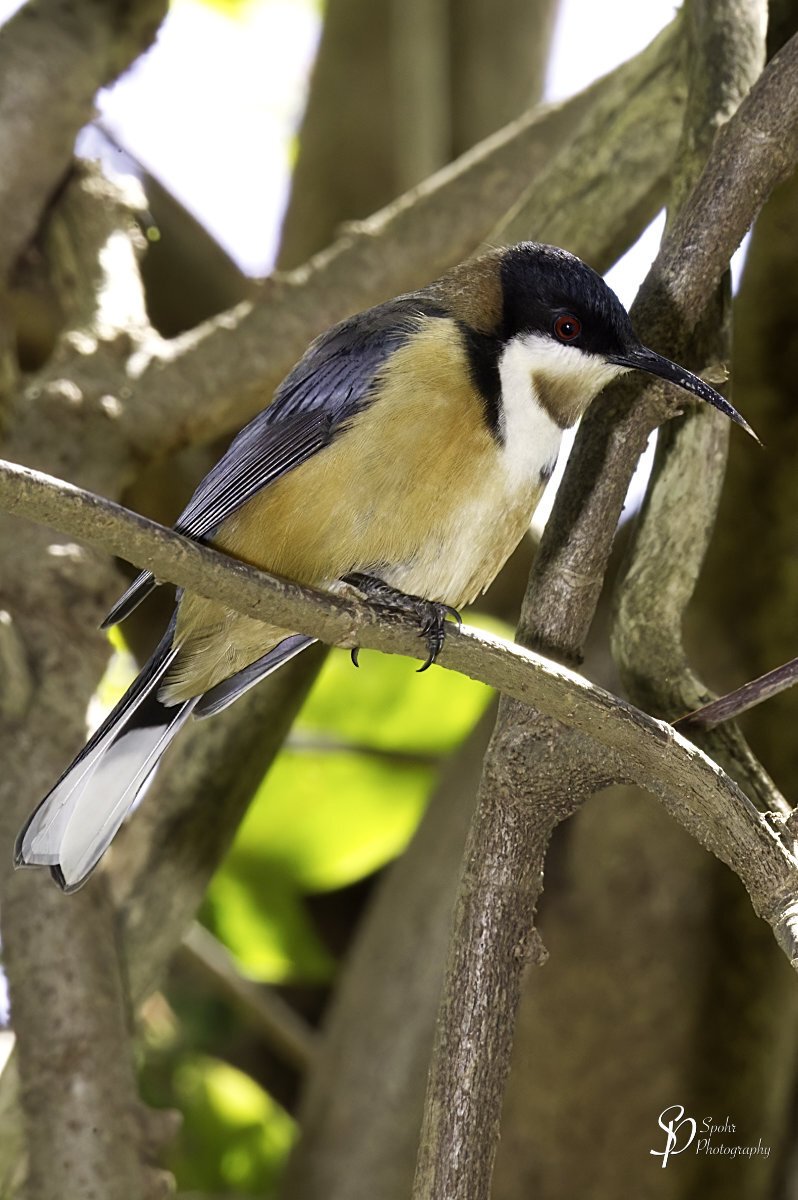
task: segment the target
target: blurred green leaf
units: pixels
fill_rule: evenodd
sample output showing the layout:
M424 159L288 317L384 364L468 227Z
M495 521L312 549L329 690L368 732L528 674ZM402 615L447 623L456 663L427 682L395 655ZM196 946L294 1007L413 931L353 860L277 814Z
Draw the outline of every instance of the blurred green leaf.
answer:
M341 753L303 754L289 751L281 754L245 820L230 857L235 870L240 856L256 852L264 866L291 879L298 889L314 892L342 887L373 872L405 848L422 812L434 774L430 768L392 764L357 754Z
M290 745L278 757L249 810L228 857L212 883L203 917L251 975L266 980L319 980L329 977L332 965L305 918L300 895L344 887L379 869L403 850L414 831L439 772L413 759L412 755L448 755L469 732L491 698L489 688L438 668L419 676L416 663L393 656L363 652L360 670L354 671L347 652L332 651L297 721L297 737L309 739L312 746ZM312 747L313 738L333 744L329 751ZM358 746L378 753L359 753Z
M381 748L441 752L453 749L477 720L490 698L490 688L438 667L419 675L417 662L366 650L361 653L359 671L354 671L347 652L336 650L330 654L297 722L297 729L333 732L345 739Z
M249 852L247 841L239 840L234 861L228 860L215 876L201 912L202 920L228 947L248 974L257 979L274 982L297 979L309 982L325 982L331 977L334 963L317 936L303 905L300 893L292 880L262 856Z
M176 1175L178 1190L189 1190L242 1192L267 1197L274 1195L281 1170L296 1133L295 1124L280 1106L247 1075L218 1060L200 1055L187 1055L178 1062L173 1076L174 1100L184 1114L184 1123L177 1150L169 1165Z

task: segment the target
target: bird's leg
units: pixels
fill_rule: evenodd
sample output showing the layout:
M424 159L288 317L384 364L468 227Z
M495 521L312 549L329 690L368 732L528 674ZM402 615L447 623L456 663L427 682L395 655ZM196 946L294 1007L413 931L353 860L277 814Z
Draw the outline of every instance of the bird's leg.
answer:
M343 582L353 586L366 597L385 619L404 620L415 619L420 627L420 636L426 640L428 656L418 672L423 672L434 663L444 644L447 618L451 618L460 626L461 618L457 610L446 604L402 592L377 577L362 573L350 573L343 577ZM351 650L352 663L358 667L358 647Z

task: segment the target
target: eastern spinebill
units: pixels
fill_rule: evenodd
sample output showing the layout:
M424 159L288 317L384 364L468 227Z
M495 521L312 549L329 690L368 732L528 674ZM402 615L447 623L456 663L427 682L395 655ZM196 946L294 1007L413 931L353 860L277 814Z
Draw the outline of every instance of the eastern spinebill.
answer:
M467 261L433 283L345 320L317 338L275 392L272 402L242 430L196 490L174 529L276 575L327 589L353 585L379 605L408 614L419 621L431 663L443 643L445 619L483 593L521 539L556 463L563 431L577 422L598 392L618 375L635 368L663 378L714 406L751 432L734 408L704 381L639 343L624 307L598 274L569 252L550 246L525 242ZM80 886L100 859L170 742L189 716L212 716L314 641L308 636L256 621L199 596L183 591L161 643L124 696L34 812L16 840L16 865L46 865L67 892ZM141 572L107 617L106 626L122 620L157 584L151 573Z

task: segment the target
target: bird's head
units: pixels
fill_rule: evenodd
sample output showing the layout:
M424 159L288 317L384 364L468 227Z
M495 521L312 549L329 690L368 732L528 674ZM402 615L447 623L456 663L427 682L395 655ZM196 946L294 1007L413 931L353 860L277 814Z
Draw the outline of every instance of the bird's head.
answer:
M571 253L555 247L529 242L495 252L482 260L474 260L485 284L493 274L491 323L503 346L500 364L506 389L509 382L531 379L536 398L563 427L573 424L584 412L593 397L615 377L634 368L662 378L716 407L755 437L749 425L722 395L689 371L641 344L634 331L628 313L601 276Z

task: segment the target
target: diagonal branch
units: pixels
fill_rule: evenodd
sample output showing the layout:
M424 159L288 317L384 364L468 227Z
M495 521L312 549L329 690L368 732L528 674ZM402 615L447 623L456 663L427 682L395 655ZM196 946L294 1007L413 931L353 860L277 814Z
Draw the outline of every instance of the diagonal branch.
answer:
M233 956L224 944L198 922L194 922L185 933L179 954L184 964L215 993L226 1000L279 1059L303 1074L311 1069L316 1051L317 1034L274 988L259 984L242 973Z
M798 683L798 657L758 677L691 712L674 722L674 727L690 733L700 729L708 730L736 717Z
M523 648L472 630L452 628L440 657L441 665L488 684L590 738L599 754L604 747L613 765L622 760L624 778L652 791L695 838L735 870L746 885L757 913L769 922L788 957L798 970L798 872L795 860L744 794L711 760L670 728L579 676ZM0 463L0 509L40 522L154 571L158 577L204 595L253 618L295 629L334 644L355 645L421 658L425 656L416 630L404 624L385 624L367 605L277 579L198 544L90 493L14 464Z
M34 233L45 206L68 171L78 130L92 117L95 94L128 67L150 45L167 10L166 0L39 0L25 5L0 32L0 161L4 162L0 180L0 280L4 281L16 259Z
M239 426L259 410L313 337L335 321L397 293L417 288L473 253L489 237L525 188L545 169L549 188L551 159L575 187L581 202L542 209L548 217L534 233L578 244L602 270L635 238L665 198L685 98L678 54L678 20L637 57L565 103L534 109L365 221L350 224L338 240L302 268L266 279L256 296L169 344L153 340L148 356L142 352L126 367L124 430L138 453L163 455L183 444L209 440ZM595 189L604 175L607 155L629 163L637 178L631 190L622 171L613 171L605 208L597 212ZM600 137L607 142L606 156L596 164L583 143ZM651 119L628 128L619 118L643 110ZM575 129L586 129L577 149L569 148ZM533 191L543 206L542 188Z

